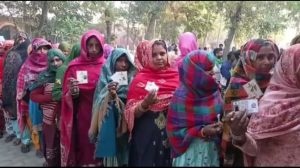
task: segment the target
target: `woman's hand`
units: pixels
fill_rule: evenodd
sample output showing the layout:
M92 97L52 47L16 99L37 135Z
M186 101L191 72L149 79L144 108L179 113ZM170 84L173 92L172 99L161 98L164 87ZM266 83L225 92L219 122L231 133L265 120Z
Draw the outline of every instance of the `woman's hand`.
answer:
M111 96L112 96L113 100L116 96L118 94L116 92L118 87L118 83L116 82L112 82L107 85L109 86L107 86Z
M79 95L79 90L80 92L79 88L79 84L78 86L79 82L74 78L69 78L69 86L71 94L73 97L74 98L78 97Z
M142 108L147 109L149 106L154 104L158 102L157 95L157 91L151 91L145 98L142 103Z
M232 134L236 136L244 136L247 130L247 125L248 127L249 120L247 116L246 110L242 110L244 111L238 111L230 112L230 113L226 115L226 119L225 119L229 124Z
M204 136L209 138L209 137L217 135L222 133L223 129L223 123L221 122L217 122L219 123L214 123L206 126L202 128L203 130L202 129Z

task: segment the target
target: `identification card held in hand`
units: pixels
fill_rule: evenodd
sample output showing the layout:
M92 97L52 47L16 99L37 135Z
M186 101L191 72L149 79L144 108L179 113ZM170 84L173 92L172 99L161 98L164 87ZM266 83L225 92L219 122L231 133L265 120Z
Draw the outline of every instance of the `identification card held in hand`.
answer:
M244 85L243 86L243 87L247 93L249 98L255 98L253 97L257 98L261 97L263 94L260 88L255 79L252 80L246 84Z
M112 75L111 78L114 82L116 82L120 85L128 85L127 71L120 71L122 72L117 72Z
M79 83L80 84L84 84L88 83L88 75L87 71L76 71L77 79Z
M148 81L146 86L145 89L146 90L149 92L153 91L153 90L157 92L159 89L159 87L154 83L156 82L150 82Z
M246 110L247 114L257 113L258 111L258 100L256 99L244 99L246 100L241 100L233 101L233 111L237 111L237 110L241 111L242 110Z

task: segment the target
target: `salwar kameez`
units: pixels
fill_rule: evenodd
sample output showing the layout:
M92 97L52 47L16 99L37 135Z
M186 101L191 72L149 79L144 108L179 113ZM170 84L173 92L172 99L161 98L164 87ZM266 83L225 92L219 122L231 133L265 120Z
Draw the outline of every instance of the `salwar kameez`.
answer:
M129 161L129 166L149 166L153 167L160 166L171 166L170 149L168 142L166 130L166 112L154 112L148 111L139 118L135 120L135 125L133 129L131 142L130 146Z

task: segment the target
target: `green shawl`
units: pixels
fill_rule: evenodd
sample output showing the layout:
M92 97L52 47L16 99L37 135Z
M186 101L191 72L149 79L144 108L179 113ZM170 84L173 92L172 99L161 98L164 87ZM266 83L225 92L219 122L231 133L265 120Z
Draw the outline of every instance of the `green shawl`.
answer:
M70 55L66 58L65 65L67 65L73 60L78 57L79 57L80 53L80 46L81 48L80 43L75 43L77 44L73 45Z
M45 84L46 83L53 83L55 82L55 78L57 69L54 65L51 64L51 60L56 56L60 58L63 61L65 61L65 55L60 51L62 50L56 49L50 49L47 54L48 58L48 66L47 70L44 71L40 73L37 79L29 88L30 92L31 91Z

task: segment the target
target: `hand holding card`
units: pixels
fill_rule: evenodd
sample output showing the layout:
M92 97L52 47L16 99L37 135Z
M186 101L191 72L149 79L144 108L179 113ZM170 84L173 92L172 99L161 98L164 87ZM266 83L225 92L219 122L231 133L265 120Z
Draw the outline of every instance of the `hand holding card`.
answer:
M127 71L120 71L122 72L117 72L112 75L111 78L114 82L116 82L120 85L128 85L128 82Z

